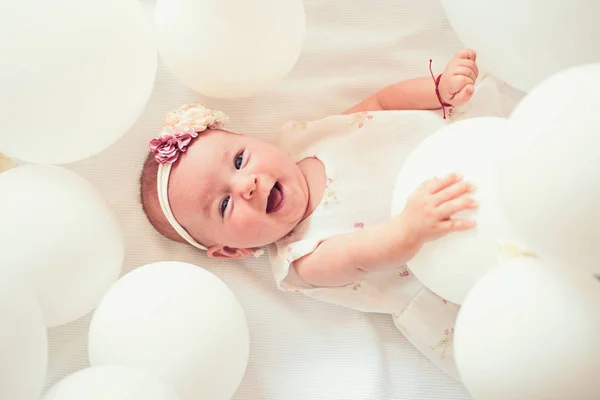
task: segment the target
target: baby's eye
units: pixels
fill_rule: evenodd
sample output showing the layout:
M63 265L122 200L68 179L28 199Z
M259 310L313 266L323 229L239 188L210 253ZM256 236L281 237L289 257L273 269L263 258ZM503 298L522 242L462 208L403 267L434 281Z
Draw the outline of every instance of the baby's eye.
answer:
M237 154L234 160L234 165L237 170L239 170L241 167L243 161L244 151L241 151L241 152Z
M228 204L230 200L230 197L227 197L223 199L220 206L220 210L221 216L224 216L224 214L227 208Z

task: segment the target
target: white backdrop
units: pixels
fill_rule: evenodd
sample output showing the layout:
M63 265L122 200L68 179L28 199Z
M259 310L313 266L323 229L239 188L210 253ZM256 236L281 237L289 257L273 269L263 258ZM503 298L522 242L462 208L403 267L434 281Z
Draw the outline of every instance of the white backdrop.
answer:
M162 260L186 261L208 268L222 278L235 292L246 311L251 333L251 355L247 374L235 398L268 400L355 399L449 400L470 398L460 384L443 374L410 345L393 326L391 318L385 315L368 315L317 302L299 295L281 293L274 286L266 256L258 260L212 262L192 248L165 240L152 230L140 208L138 181L141 165L147 154L147 142L157 131L164 113L186 102L199 102L230 114L231 129L266 139L273 139L278 126L290 119L314 119L342 111L383 86L408 78L428 75L429 58L434 58L434 70L440 73L451 57L461 46L446 20L438 0L306 0L308 30L304 51L296 67L286 81L270 92L248 100L228 101L208 100L184 88L161 64L152 98L136 125L118 143L95 157L69 166L89 179L102 190L118 213L127 237L126 272L141 265ZM86 337L90 316L69 325L54 329L50 332L51 352L48 386L67 374L87 365ZM149 12L153 2L146 0Z

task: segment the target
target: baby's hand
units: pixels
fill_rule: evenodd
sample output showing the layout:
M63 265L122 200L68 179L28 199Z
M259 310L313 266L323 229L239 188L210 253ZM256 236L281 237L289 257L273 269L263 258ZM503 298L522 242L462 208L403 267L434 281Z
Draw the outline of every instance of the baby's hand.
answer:
M476 54L473 50L465 49L461 51L450 61L440 79L439 90L443 101L454 106L460 106L466 104L472 97L475 89L474 85L479 73L476 61Z
M434 240L452 232L470 229L475 226L475 222L467 219L452 219L453 215L464 210L477 208L477 204L469 194L475 190L473 186L464 182L462 178L453 174L441 179L435 178L425 182L408 198L407 203L403 211L399 216L406 228L411 240L421 245L429 241Z

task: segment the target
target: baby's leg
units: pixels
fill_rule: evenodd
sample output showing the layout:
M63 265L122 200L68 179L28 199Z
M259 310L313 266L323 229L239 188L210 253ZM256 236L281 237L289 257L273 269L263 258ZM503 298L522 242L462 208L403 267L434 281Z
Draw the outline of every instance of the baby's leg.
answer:
M454 327L459 308L457 305L444 300L424 287L421 290L402 312L393 315L394 321L397 327L414 346L445 372L460 381L458 371L455 364L453 347Z

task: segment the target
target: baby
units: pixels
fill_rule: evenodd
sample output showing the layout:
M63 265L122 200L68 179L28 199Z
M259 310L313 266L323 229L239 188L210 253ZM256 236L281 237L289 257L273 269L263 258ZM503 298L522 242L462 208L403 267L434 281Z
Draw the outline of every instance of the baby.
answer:
M275 280L279 288L286 291L301 292L316 299L364 311L391 314L398 329L422 352L445 371L458 379L452 353L453 328L458 307L433 294L411 274L406 265L425 243L450 233L474 228L473 220L451 218L458 212L478 207L471 195L474 188L456 175L432 179L423 183L410 197L401 213L390 218L392 192L397 174L405 157L423 138L444 126L443 118L430 110L464 105L472 98L478 73L475 53L469 49L459 52L450 62L441 76L409 80L389 86L342 113L312 122L290 122L282 128L280 146L224 130L225 114L196 105L186 105L166 116L160 136L150 142L150 154L144 165L141 180L142 203L149 220L158 232L170 239L191 244L214 258L235 258L261 254L261 248L267 246Z

